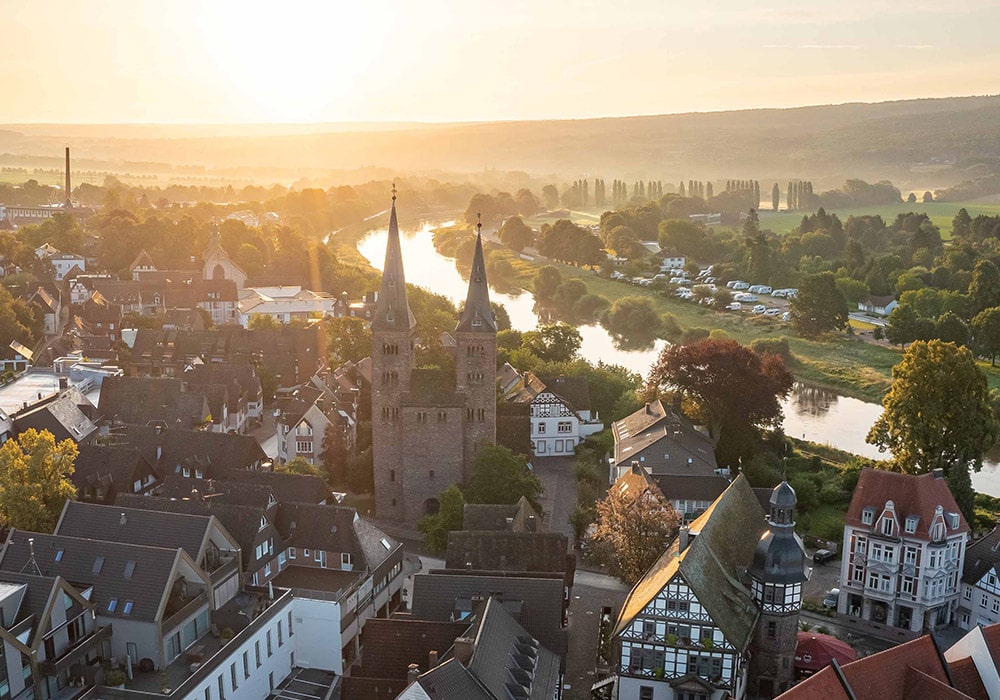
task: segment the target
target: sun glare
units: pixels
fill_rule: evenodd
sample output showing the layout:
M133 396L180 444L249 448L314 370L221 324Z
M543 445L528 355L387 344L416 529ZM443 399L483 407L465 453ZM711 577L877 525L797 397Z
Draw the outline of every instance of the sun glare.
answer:
M245 121L266 122L308 122L344 118L343 103L349 99L357 84L379 54L384 38L378 29L380 19L373 3L316 2L281 4L242 4L227 10L218 4L206 4L201 24L218 79L232 96L254 113L246 115Z

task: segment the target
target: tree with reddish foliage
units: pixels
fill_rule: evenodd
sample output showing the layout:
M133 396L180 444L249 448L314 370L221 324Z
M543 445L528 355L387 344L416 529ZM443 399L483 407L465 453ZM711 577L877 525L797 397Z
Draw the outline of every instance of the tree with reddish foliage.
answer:
M671 345L664 349L651 370L647 383L647 393L657 395L672 393L681 395L693 418L707 425L712 436L717 439L716 458L720 464L734 466L742 456L748 456L759 441L759 428L780 425L782 418L780 402L790 392L794 380L780 356L767 353L759 354L731 339L705 341L688 345Z

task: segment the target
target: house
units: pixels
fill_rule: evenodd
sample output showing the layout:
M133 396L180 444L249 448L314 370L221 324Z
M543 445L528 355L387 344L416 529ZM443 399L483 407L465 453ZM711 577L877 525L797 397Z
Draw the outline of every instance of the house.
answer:
M188 391L185 383L175 378L124 377L109 377L103 382L98 408L99 413L114 424L120 422L137 425L159 425L186 430L201 429L215 420L204 391ZM220 410L226 405L223 400Z
M133 280L139 281L141 273L148 272L154 272L158 270L151 257L144 248L137 256L129 266L128 269Z
M319 318L343 315L342 307L338 297L324 292L317 292L295 285L289 286L245 288L240 293L238 312L235 321L245 328L249 327L250 318L258 315L267 316L282 324L288 324L293 320L308 321Z
M67 320L66 311L63 307L59 293L52 293L43 286L39 286L32 293L27 296L26 301L34 306L43 319L43 331L46 336L60 335L63 326Z
M951 493L941 469L921 476L864 468L861 474L845 519L838 613L883 625L905 640L923 631L959 621L960 587L969 529Z
M612 424L615 447L610 463L610 483L630 468L636 460L648 473L655 475L679 475L712 476L720 474L714 453L715 441L677 412L669 409L661 401L657 400L646 405L625 418Z
M237 290L242 290L245 286L248 275L235 263L221 245L221 240L218 231L213 231L210 237L210 244L202 256L202 277L206 280L230 280L235 283Z
M112 426L111 431L117 444L137 448L163 478L173 474L196 479L228 478L232 470L247 470L260 469L269 459L253 436L234 434L164 428L157 426L142 426L125 424Z
M981 538L967 545L961 583L962 595L957 618L958 625L964 629L971 629L976 626L988 626L1000 622L1000 525Z
M679 514L685 522L695 519L707 510L711 505L729 486L729 479L720 475L715 475L659 474L653 478L664 498L669 501L674 510ZM769 499L771 489L767 489Z
M86 263L85 258L81 255L61 252L49 256L47 259L51 264L55 271L55 281L62 281L74 268L79 272L86 272Z
M278 460L284 463L299 456L313 464L321 463L326 441L327 431L333 429L342 430L336 418L335 411L322 391L307 385L295 390L293 396L283 402L276 423L278 438Z
M54 696L69 685L69 679L89 675L88 684L92 685L96 679L93 664L108 646L112 628L110 624L101 624L96 620L95 606L79 589L60 576L42 576L33 568L27 572L0 572L0 608L2 615L0 626L0 652L6 663L0 671L0 687L7 697L37 697Z
M604 425L596 414L592 415L589 389L585 378L564 376L540 377L529 370L505 397L509 402L529 404L530 436L534 456L555 456L575 454L576 446L589 436L604 429Z
M96 438L98 428L93 419L95 409L88 399L74 386L70 386L67 378L61 377L59 381L59 392L45 396L39 394L37 400L10 414L15 433L20 433L30 429L50 431L57 442L68 439L78 444L86 443Z
M11 340L8 346L0 346L0 374L11 372L16 374L25 371L29 366L33 360L33 351L15 340Z
M890 315L892 311L899 306L898 302L894 296L869 296L868 298L859 302L858 307L859 311L885 316Z
M686 527L627 596L614 628L612 641L616 662L612 682L614 698L659 698L670 700L701 696L713 700L750 695L772 697L792 684L802 583L807 579L804 548L794 532L795 492L784 482L772 491L768 520L745 478L740 475L703 515Z
M949 647L944 648L929 634L872 655L844 664L834 662L779 696L780 700L811 700L818 697L827 700L909 700L913 698L932 698L946 700L987 700L1000 696L1000 679L997 662L1000 657L1000 626L975 627Z
M107 301L99 292L93 292L89 298L79 305L77 313L81 319L85 322L92 333L107 337L112 344L120 340L121 325L123 313L121 305Z
M143 313L143 302L139 283L132 281L115 281L108 278L88 277L90 278L77 278L73 283L82 283L91 291L99 292L107 302L121 305L123 313Z
M227 408L228 420L227 431L234 429L238 432L243 432L248 422L260 420L263 409L263 397L260 379L255 367L251 364L239 364L214 362L207 364L199 364L186 369L181 377L192 389L212 385L226 385L229 404Z
M686 264L686 258L683 256L664 256L661 261L660 270L662 272L666 272L676 270L683 270Z
M86 444L78 446L78 454L74 464L74 471L71 477L80 501L109 504L114 503L118 492L145 495L161 484L160 476L144 456L134 448Z
M212 609L221 608L240 591L240 545L215 516L168 512L152 508L139 508L67 501L56 525L53 534L172 549L182 549L210 580Z

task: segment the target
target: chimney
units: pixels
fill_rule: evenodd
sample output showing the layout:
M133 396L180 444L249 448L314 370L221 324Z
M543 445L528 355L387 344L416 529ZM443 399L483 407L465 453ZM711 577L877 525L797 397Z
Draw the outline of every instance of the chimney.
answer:
M407 687L415 683L420 673L418 665L414 663L410 663L407 668Z
M59 388L60 392L66 391L68 388L68 378L60 376L59 379Z
M65 147L65 183L66 207L69 208L72 206L71 197L71 188L70 165L70 151L69 147Z
M453 657L458 661L464 665L468 664L471 658L474 648L474 639L469 637L456 638L453 649Z
M684 525L679 528L678 534L679 544L679 552L683 552L689 544L690 535L690 531L688 525Z
M529 532L537 532L537 518L533 515L529 515L526 519L526 530Z
M438 650L430 650L428 657L428 670L435 668L438 664Z
M647 402L644 406L644 411L646 415L652 415L651 404Z
M127 515L124 511L120 515L120 525L123 525L122 526L126 525L128 520Z
M939 468L932 470L932 474L935 479L942 479L944 478L944 474L943 469Z

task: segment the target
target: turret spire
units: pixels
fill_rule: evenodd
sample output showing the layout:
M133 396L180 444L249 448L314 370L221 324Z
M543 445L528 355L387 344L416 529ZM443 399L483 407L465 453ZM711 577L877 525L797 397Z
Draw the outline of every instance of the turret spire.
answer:
M477 232L475 249L471 268L469 285L466 302L462 310L456 331L460 332L465 331L496 333L497 329L495 319L490 301L484 258L481 233L481 214L477 214Z
M394 330L406 330L414 328L415 320L407 301L406 287L395 203L397 193L395 182L393 182L392 195L385 260L381 286L372 323L373 329Z

